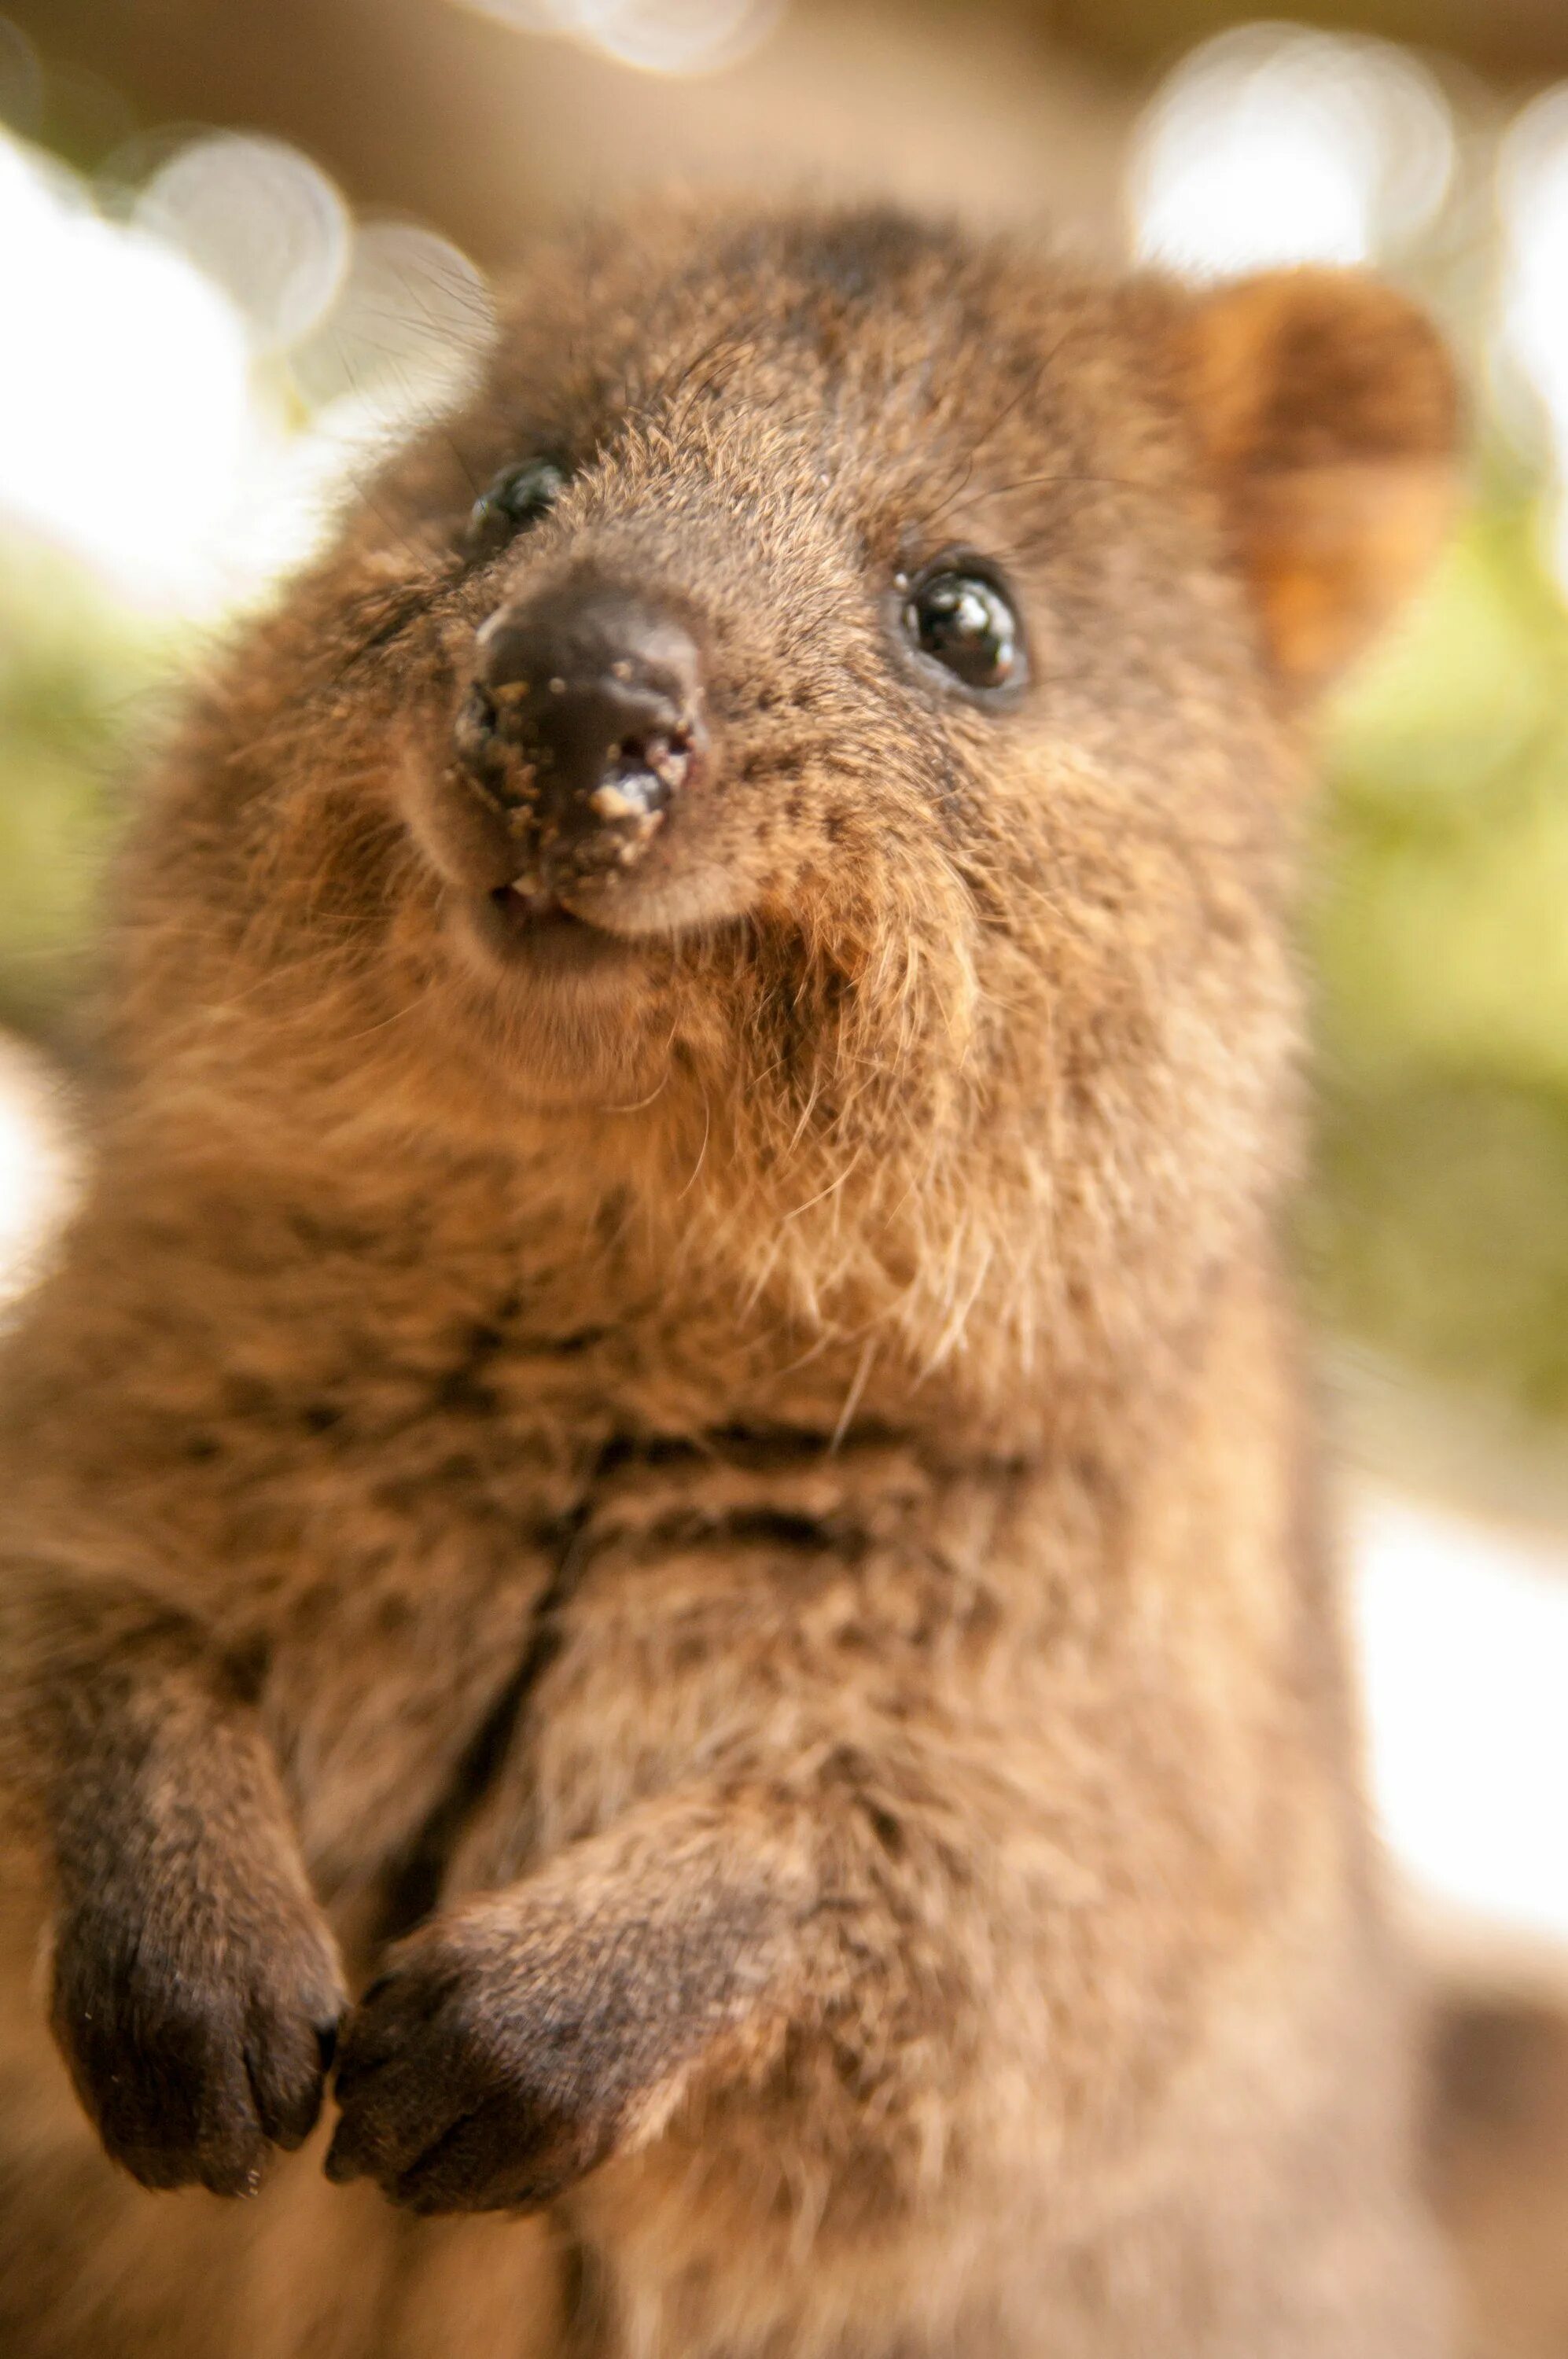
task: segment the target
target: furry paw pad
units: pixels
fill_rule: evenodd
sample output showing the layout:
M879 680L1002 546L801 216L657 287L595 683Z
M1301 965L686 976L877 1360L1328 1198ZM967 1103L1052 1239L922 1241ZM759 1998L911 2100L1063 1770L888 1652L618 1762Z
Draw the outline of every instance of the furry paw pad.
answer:
M327 1927L309 1905L288 1896L265 1914L250 1910L244 1927L211 1921L205 1910L167 1904L137 1917L87 1902L68 1912L56 1931L51 2020L76 2088L111 2157L150 2189L197 2183L225 2196L255 2192L271 2147L295 2149L317 2122L343 1998L335 1952Z
M334 2085L342 2114L325 2167L335 2181L369 2176L392 2201L418 2212L531 2209L549 2201L605 2157L653 2065L626 1961L553 1928L515 1930L472 1915L415 1936L365 1994L345 2029Z

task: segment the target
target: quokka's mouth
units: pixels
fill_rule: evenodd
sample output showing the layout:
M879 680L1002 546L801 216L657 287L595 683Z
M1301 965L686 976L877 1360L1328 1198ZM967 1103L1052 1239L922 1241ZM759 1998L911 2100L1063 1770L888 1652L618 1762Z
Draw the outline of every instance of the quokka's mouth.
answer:
M570 909L554 893L526 879L495 888L485 895L476 912L480 931L491 951L508 967L541 977L605 974L627 962L633 945Z
M495 889L488 897L508 932L518 935L541 932L554 926L576 927L584 923L565 908L552 892L520 879Z

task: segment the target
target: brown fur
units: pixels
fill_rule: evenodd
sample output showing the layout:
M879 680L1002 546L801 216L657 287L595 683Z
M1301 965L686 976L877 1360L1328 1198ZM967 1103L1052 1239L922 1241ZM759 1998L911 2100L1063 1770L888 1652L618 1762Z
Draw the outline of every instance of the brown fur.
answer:
M1441 2222L1454 2248L1465 2299L1461 2346L1467 2359L1558 2359L1568 2347L1568 2021L1560 1987L1527 1994L1499 1960L1487 1997L1456 1994L1435 2017L1432 2161L1432 2190Z
M1394 300L1311 274L1201 300L1153 281L1096 286L1031 255L874 214L697 223L675 210L537 256L476 402L388 470L327 560L234 647L158 778L116 887L118 1069L93 1189L11 1351L6 1425L8 1767L18 1827L0 2156L5 2349L38 2354L597 2354L1434 2359L1443 2307L1407 2155L1404 2008L1379 1922L1273 1218L1292 1166L1297 996L1286 946L1297 766L1287 690L1373 620L1408 569L1340 506L1314 565L1312 483L1425 470L1414 542L1431 538L1453 402L1433 341ZM452 763L452 734L488 614L593 581L666 602L702 646L712 754L631 879L593 905L603 934L585 971L547 975L493 958L467 919L501 823ZM1006 568L1029 632L1033 685L992 712L953 691L899 642L896 576L956 543ZM36 1908L49 1908L55 2028L106 2144L145 2180L245 2190L314 2114L340 1946L351 1986L330 2186L311 2152L278 2166L256 2204L145 2192L97 2155L22 1994ZM554 512L482 562L461 541L474 487L536 450L576 470ZM1298 652L1268 584L1287 572L1335 625Z

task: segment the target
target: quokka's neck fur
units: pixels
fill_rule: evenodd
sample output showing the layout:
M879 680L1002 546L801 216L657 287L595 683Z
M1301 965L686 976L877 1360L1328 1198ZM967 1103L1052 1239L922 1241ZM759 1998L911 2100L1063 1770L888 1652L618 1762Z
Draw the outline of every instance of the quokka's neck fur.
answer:
M1027 1133L992 1148L984 1188L972 1185L964 1157L933 1133L895 1161L873 1120L847 1147L819 1135L762 1136L744 1119L746 1072L716 1071L657 1104L513 1120L506 1147L480 1135L468 1146L377 1122L325 1125L197 1092L175 1093L175 1136L156 1094L114 1118L104 1185L82 1217L106 1254L138 1254L152 1231L204 1235L214 1269L226 1268L255 1321L287 1330L313 1292L321 1364L349 1394L375 1358L437 1366L478 1333L558 1363L550 1414L619 1418L638 1433L688 1434L772 1421L839 1443L860 1425L902 1433L956 1462L975 1449L1012 1460L1090 1445L1116 1457L1202 1354L1205 1331L1233 1282L1269 1271L1292 1122L1288 998L1274 1012L1284 1052L1265 1147L1238 1136L1235 1199L1198 1206L1190 1241L1119 1233L1116 1202L1084 1205L1098 1183L1111 1199L1116 1174L1056 1170ZM1105 1241L1092 1282L1056 1249L1053 1229L1064 1184L1077 1195L1067 1220L1098 1217Z

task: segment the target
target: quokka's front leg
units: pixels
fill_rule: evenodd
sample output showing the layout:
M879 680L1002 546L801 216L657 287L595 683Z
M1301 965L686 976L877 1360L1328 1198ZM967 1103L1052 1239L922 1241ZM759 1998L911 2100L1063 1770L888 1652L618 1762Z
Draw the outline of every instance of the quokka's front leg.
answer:
M911 2189L930 2175L931 2108L974 2089L975 2044L998 2021L1010 2050L1040 2049L1038 1994L1023 2001L1029 1882L996 1864L999 1830L935 1787L940 1763L892 1765L851 1746L822 1747L813 1765L768 1782L684 1788L634 1807L604 1831L567 1845L532 1876L456 1904L397 1947L343 2030L335 2084L342 2114L326 2167L336 2180L369 2175L393 2201L419 2212L525 2209L547 2203L597 2164L657 2137L685 2097L759 2100L786 2131L807 2083L813 2087L811 2142L852 2174L865 2165ZM1021 1798L1010 1790L987 1795L996 1810L1017 1812Z
M197 2183L223 2195L252 2192L272 2147L297 2148L316 2122L344 1993L334 1942L310 1889L275 1766L261 1730L229 1672L189 1619L101 1584L24 1574L11 1584L25 1633L11 1664L29 1801L55 1886L50 2020L75 2087L110 2156L153 2189Z
M343 2111L326 2166L336 2180L370 2175L391 2199L419 2212L531 2208L545 2203L602 2160L656 2134L695 2078L723 2060L736 2075L760 2069L798 2006L802 1970L801 1927L814 1904L811 1846L794 1804L763 1790L681 1794L637 1808L607 1832L572 1845L538 1875L453 1908L397 1946L348 2024L338 2060L335 2093Z

